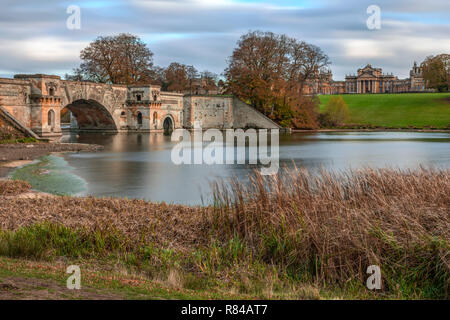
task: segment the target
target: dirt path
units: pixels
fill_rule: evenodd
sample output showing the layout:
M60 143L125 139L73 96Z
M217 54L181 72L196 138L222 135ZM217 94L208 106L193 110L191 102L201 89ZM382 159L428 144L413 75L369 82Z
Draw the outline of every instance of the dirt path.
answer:
M4 278L0 278L0 300L66 300L71 299L94 300L117 300L124 299L122 295L108 293L108 292L90 288L82 288L79 290L70 290L65 286L54 280L46 279L19 277L6 277Z

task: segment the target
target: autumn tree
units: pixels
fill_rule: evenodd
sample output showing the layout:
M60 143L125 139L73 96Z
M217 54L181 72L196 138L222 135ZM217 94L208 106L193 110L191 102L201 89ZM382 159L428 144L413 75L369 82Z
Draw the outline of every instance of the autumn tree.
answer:
M137 36L129 34L120 34L116 36L103 36L98 38L81 51L80 56L82 61L80 67L76 68L73 75L68 75L66 78L74 80L85 80L104 83L123 84L135 84L144 83L149 81L149 71L153 64L152 58L153 54L150 50Z
M179 63L175 62L172 63L166 68L164 73L168 91L178 92L182 92L188 88L189 88L189 81L186 66Z
M450 54L439 54L441 55L427 57L421 65L423 77L426 83L427 88L432 88L437 90L441 92L444 91L448 91L450 86Z
M323 114L322 121L322 125L327 126L337 126L345 124L349 118L349 110L347 105L342 96L332 96L329 100L325 107Z
M229 60L229 65L225 72L227 80L226 86L228 92L234 94L268 116L286 126L295 126L295 122L305 124L305 119L297 119L294 123L293 118L306 116L311 128L317 126L317 108L316 101L308 97L301 98L303 94L303 88L308 80L314 77L318 71L329 64L328 56L322 52L320 48L302 41L282 35L278 35L268 32L255 31L242 36L237 46Z

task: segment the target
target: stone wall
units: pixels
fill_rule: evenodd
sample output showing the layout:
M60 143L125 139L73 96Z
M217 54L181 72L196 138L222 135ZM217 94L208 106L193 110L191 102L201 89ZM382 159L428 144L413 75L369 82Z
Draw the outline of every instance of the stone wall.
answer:
M228 129L233 127L233 98L230 96L193 96L189 95L184 97L185 119L185 127L192 128L195 121L201 121L203 129L215 128L222 129Z
M0 140L18 139L25 137L32 137L38 139L40 138L22 123L13 116L4 108L0 105Z
M10 79L0 79L0 104L7 112L13 116L19 121L25 125L31 128L31 109L27 106L30 102L30 98L31 88L29 82L20 80Z
M2 113L0 111L0 141L3 140L16 139L23 138L25 135L23 133L13 126L7 121L2 117Z
M244 128L267 129L277 129L281 128L280 126L267 117L239 99L235 97L233 99L233 128Z

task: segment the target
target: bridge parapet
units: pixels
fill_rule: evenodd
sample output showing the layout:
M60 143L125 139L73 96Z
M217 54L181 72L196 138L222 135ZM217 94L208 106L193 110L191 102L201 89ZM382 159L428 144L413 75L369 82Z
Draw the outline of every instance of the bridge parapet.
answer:
M267 128L277 128L277 125L257 111L231 96L216 95L212 96L193 96L170 92L162 92L160 86L151 84L145 85L117 85L63 80L58 76L41 74L23 75L15 75L13 79L0 79L0 104L10 114L41 137L57 137L62 135L61 126L61 111L66 107L75 118L79 130L92 131L165 131L185 127L191 127L194 121L202 121L205 128L244 128L248 127Z

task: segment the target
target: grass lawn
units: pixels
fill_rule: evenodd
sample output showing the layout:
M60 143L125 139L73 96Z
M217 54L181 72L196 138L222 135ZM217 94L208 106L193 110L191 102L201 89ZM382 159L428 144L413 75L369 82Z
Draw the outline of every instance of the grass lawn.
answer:
M450 128L450 93L412 93L410 94L372 94L342 95L350 110L350 116L349 125L359 125L361 124L379 127L396 128L406 128L410 127L423 128ZM321 107L322 111L332 95L320 95Z

